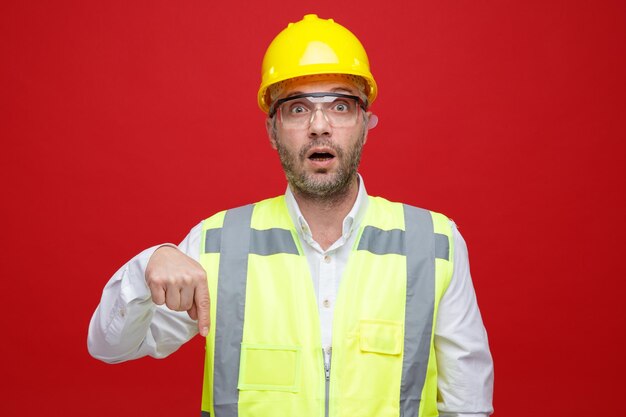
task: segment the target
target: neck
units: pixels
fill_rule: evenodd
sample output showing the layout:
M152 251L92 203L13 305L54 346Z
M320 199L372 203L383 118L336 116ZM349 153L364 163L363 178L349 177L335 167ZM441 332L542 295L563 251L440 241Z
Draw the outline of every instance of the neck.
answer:
M359 188L358 177L355 176L342 191L331 196L314 196L305 194L291 187L295 199L302 214L309 226L314 240L325 250L341 237L343 230L343 221L354 205L357 197Z

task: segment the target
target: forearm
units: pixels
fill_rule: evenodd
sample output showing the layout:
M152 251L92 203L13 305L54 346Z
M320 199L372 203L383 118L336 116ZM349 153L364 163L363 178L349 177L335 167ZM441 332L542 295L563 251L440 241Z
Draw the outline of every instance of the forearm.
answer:
M151 255L159 247L153 247L139 254L122 267L109 281L103 291L101 301L93 315L89 326L88 347L90 354L95 358L111 363L126 361L148 355L159 358L164 357L173 352L192 335L187 327L194 328L192 321L181 314L159 308L153 303L144 279L145 268ZM186 326L184 322L191 322L191 326Z
M481 417L490 415L493 411L492 403L493 385L493 364L487 337L478 306L470 274L467 248L460 234L454 229L454 271L450 285L441 301L435 335L435 347L438 365L439 412L442 417Z
M88 337L88 348L91 356L109 363L115 363L147 356L162 358L172 353L197 333L196 321L192 320L186 312L173 311L164 306L158 306L153 303L150 290L145 282L145 271L150 258L159 246L155 246L142 252L133 258L115 273L104 288L100 302L91 319ZM197 257L199 232L197 225L177 248L192 257Z

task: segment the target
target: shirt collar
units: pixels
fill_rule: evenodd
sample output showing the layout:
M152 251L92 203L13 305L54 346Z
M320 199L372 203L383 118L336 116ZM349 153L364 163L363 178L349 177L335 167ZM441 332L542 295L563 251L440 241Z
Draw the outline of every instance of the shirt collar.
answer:
M362 177L357 173L359 186L357 196L353 207L344 219L343 223L342 234L344 238L348 238L352 234L354 230L358 229L366 211L369 201ZM285 199L289 214L298 232L308 240L313 238L308 224L302 214L295 198L289 186L288 185L285 194Z

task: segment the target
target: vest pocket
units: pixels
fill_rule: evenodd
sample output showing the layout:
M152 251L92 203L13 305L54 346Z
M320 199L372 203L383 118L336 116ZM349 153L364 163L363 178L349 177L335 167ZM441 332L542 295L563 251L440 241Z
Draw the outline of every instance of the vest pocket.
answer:
M298 392L300 387L299 381L300 377L301 348L296 346L262 345L243 343L241 347L241 354L238 390L260 390L279 391Z
M403 341L403 327L401 322L397 321L375 320L359 320L359 347L362 352L369 352L390 355L399 355L402 353Z

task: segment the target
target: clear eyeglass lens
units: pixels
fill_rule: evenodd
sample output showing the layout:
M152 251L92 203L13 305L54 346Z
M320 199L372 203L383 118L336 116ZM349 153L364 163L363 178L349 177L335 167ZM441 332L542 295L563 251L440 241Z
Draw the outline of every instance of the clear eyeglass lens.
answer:
M309 125L313 121L314 117L325 117L329 124L334 127L349 127L354 125L357 119L359 108L357 101L353 99L349 98L330 96L324 96L322 97L304 97L297 99L286 101L280 105L279 110L281 121L285 127L304 127ZM322 115L317 114L318 109L322 111Z

